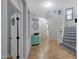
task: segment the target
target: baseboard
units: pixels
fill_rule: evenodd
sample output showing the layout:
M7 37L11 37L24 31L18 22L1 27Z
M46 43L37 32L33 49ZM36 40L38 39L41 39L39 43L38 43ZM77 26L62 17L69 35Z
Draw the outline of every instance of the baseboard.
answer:
M38 46L40 43L36 44L31 45L33 46Z
M10 56L6 55L7 56L1 56L1 59L6 59L10 58ZM25 57L26 58L21 57L23 58L20 57L19 59L28 59ZM12 59L13 58L11 58L11 59Z
M25 59L29 59L28 58L30 51L31 47L30 46L28 53L28 54L25 58Z
M25 58L18 58L21 59L27 59Z
M7 55L3 56L1 56L1 59L7 59Z
M10 53L8 56L7 54L7 59L13 59Z

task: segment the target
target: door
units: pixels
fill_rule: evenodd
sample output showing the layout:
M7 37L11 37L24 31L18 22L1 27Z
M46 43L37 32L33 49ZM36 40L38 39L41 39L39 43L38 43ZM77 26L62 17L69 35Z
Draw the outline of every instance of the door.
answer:
M8 51L7 51L9 56L8 57L9 59L19 59L19 56L23 56L21 55L23 53L21 52L23 48L21 48L22 47L22 44L21 43L23 43L22 40L20 40L20 39L22 39L22 30L21 29L24 29L22 28L23 26L22 26L22 11L19 10L14 4L12 4L12 2L10 1L8 2ZM19 51L19 48L20 48L20 51ZM18 21L17 19L19 19ZM20 39L19 38L20 37ZM19 40L20 40L20 41Z
M16 59L17 53L17 38L16 40L17 34L17 19L16 21L17 14L16 13L12 15L11 16L11 39L12 37L11 42L11 54L13 58L14 59Z

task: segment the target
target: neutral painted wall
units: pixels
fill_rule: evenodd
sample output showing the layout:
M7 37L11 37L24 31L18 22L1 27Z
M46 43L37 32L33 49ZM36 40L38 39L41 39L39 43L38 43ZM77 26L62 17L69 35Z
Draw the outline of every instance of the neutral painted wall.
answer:
M58 14L51 16L53 17L48 18L49 28L49 34L51 38L57 38L58 42L61 42L62 40L63 34L64 26L69 26L70 24L74 26L75 22L74 24L74 20L69 22L67 21L65 21L65 11L68 7L69 8L73 7L73 14L74 12L73 16L73 20L76 16L77 12L76 5L76 1L74 1L74 2L70 4L65 4L64 6L64 4L60 6L59 7L61 8L57 8L58 6L55 7L54 10L56 9L57 10L62 10L62 14L60 15L56 15ZM62 34L60 34L60 31L62 31Z
M49 34L50 38L58 39L57 38L57 34L60 32L63 21L63 9L59 9L60 10L62 10L62 14L60 15L57 14L57 13L51 17L49 18L48 18L49 30ZM57 9L57 10L58 10L58 9Z
M38 29L37 31L33 30L32 25L33 23L32 18L35 17L33 18L38 18L36 15L31 13L28 8L28 5L26 5L26 25L24 25L24 30L26 28L26 35L25 33L26 37L24 38L27 38L23 40L27 42L23 44L26 44L23 46L27 46L25 47L24 48L24 58L28 59L28 54L29 56L30 49L32 45L31 44L31 36L34 32L38 32ZM25 23L25 22L24 21L24 23ZM25 26L26 26L27 27L25 27ZM25 49L26 49L26 50L25 51Z
M27 52L23 54L25 54L24 57L25 58L27 59L30 51L31 45L31 41L29 31L30 30L29 25L29 21L30 19L29 18L30 14L29 16L29 11L27 3L27 0L26 1L26 26L25 24L26 28L25 26L26 30L26 40L25 38L26 44L26 51L23 52ZM24 48L24 50L25 50L25 49Z
M39 16L31 12L30 13L30 35L34 35L32 34L37 33L39 32L39 27L38 28L37 30L34 30L33 28L33 24L36 23L38 24L38 27L39 25ZM34 20L32 19L36 19L36 21Z
M2 5L1 10L1 18L2 16L1 21L1 59L6 59L7 55L7 0L2 0L1 3L1 7Z
M26 5L23 1L23 56L25 59L26 55Z
M23 6L23 14L24 12L23 17L23 23L22 21L23 25L23 58L26 59L27 59L30 51L31 45L31 40L29 32L30 30L30 21L29 23L30 18L29 9L28 10L27 0L23 1L25 3L23 4L27 6ZM21 7L20 6L20 8L21 8Z

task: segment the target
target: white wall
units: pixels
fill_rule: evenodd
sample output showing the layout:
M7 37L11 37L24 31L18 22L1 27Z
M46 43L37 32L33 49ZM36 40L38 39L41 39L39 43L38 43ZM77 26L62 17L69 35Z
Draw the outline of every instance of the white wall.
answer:
M37 30L33 30L32 25L33 23L32 18L37 18L38 20L38 16L37 16L29 11L28 5L27 4L27 0L25 0L26 2L26 11L23 12L27 14L23 16L25 16L27 17L22 20L24 20L23 23L23 36L24 34L23 41L23 55L24 59L28 59L29 51L30 53L31 43L31 36L34 32L38 32L38 30L36 31ZM25 10L25 7L24 8Z
M60 15L57 14L57 13L51 17L49 18L48 18L49 30L49 34L50 38L58 39L57 38L57 34L59 34L62 26L63 20L63 9L58 9L61 10L62 10L62 14ZM57 7L56 10L58 10Z
M24 48L24 52L25 52L27 53L23 53L25 54L24 57L26 59L27 59L30 51L31 45L31 41L29 31L30 30L29 25L29 21L30 19L29 18L30 14L29 16L29 11L27 3L27 0L26 1L26 26L25 24L26 28L25 26L26 30L26 41L25 39L26 43L26 46L25 44L26 48L26 52Z
M25 38L26 38L26 40L24 39L24 41L26 41L26 45L25 45L26 47L24 47L24 58L26 58L27 59L30 51L30 49L32 45L31 45L31 36L34 32L38 32L38 30L37 31L33 30L32 26L33 22L32 19L34 16L35 18L39 18L35 14L33 14L29 11L28 6L26 5L26 25L24 26L26 28L26 37ZM26 51L25 50L26 49ZM26 26L26 27L25 26ZM26 53L25 53L26 52Z
M74 20L69 22L65 21L65 12L66 8L70 8L73 7L74 12L73 10L74 14L73 18L76 17L77 12L75 11L77 11L76 8L76 1L74 1L72 0L71 3L65 3L67 4L62 3L64 4L58 6L58 4L56 4L55 8L52 9L57 10L62 10L62 14L61 15L57 15L57 14L49 18L48 17L49 29L49 34L51 38L57 38L57 39L60 43L62 40L61 39L63 38L59 38L63 36L61 35L64 33L60 34L61 29L62 31L63 33L64 26L69 26L69 24L73 25L74 23L75 25Z
M7 56L7 0L2 0L1 3L1 7L2 5L1 10L1 18L2 16L1 21L1 59L8 59L6 58Z
M33 28L33 24L36 23L38 24L38 27L39 25L39 16L30 12L30 35L34 35L32 34L37 33L39 32L39 27L38 28L37 30L34 30ZM36 21L34 20L33 19L33 18L37 20Z

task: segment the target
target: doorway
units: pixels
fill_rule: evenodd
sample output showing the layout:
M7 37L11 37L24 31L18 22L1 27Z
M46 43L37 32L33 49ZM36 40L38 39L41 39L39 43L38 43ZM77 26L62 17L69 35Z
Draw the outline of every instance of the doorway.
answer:
M19 59L19 51L20 53L19 49L19 45L20 43L19 42L20 38L19 37L19 33L20 23L19 22L21 18L21 12L15 7L17 6L15 6L10 2L8 2L8 47L7 52L8 56L7 59Z

